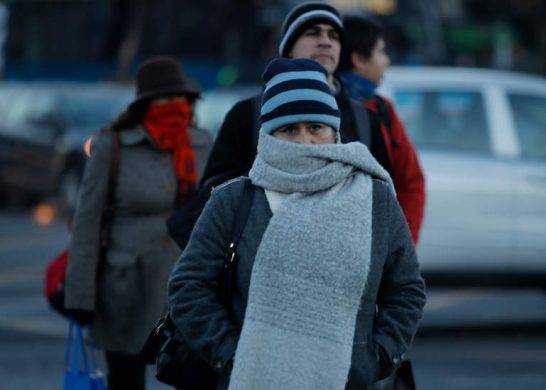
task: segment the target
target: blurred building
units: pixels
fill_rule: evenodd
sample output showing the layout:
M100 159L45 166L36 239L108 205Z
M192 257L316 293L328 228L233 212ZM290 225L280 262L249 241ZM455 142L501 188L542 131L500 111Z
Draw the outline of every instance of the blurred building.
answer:
M73 78L95 80L115 79L122 80L130 78L138 61L149 56L164 54L173 55L183 60L188 74L199 79L203 86L228 85L237 81L257 80L266 62L276 55L276 45L282 19L293 6L302 1L246 0L227 1L219 0L204 0L192 3L166 0L0 0L8 7L9 21L5 43L6 78ZM364 12L375 15L384 23L393 62L397 64L436 64L504 68L546 74L546 3L541 0L333 0L329 1L344 12Z
M387 39L395 64L417 64L454 65L510 69L542 74L546 74L546 3L542 0L334 0L330 3L349 11L358 10L376 15L385 25L387 32Z

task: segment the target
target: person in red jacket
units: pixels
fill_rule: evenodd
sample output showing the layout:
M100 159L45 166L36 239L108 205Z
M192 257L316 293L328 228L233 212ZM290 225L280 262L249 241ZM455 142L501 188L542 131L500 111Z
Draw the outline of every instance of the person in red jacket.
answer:
M385 42L382 36L382 29L380 25L367 17L352 15L343 18L346 40L345 52L340 65L340 76L345 87L351 98L362 101L365 107L377 113L385 143L398 199L407 220L414 243L418 244L420 228L424 217L425 197L425 178L415 148L406 133L403 125L391 101L378 95L375 91L382 79L386 68L390 62L389 58L385 51Z

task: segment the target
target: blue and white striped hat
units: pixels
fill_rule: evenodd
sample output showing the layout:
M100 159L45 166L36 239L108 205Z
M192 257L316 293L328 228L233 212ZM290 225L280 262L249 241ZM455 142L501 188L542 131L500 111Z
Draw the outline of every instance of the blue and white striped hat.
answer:
M261 128L265 133L270 134L281 127L289 124L301 122L319 122L324 123L334 128L338 133L340 125L340 111L327 81L327 72L322 65L315 61L308 59L295 59L277 58L270 62L262 76L265 86L261 110Z

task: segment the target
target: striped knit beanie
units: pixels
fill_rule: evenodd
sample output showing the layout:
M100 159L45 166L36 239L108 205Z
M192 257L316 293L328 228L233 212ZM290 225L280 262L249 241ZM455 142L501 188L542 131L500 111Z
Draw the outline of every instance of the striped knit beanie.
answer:
M295 42L302 33L307 29L318 24L324 23L333 26L338 32L340 36L340 41L343 47L344 36L344 32L342 20L338 11L332 6L328 4L320 2L305 2L293 9L286 17L283 23L281 31L281 40L279 46L279 56L284 57L288 56Z
M265 85L261 110L261 124L263 133L270 134L281 127L290 124L301 122L317 122L324 123L334 128L339 140L340 112L327 80L327 72L322 65L315 61L308 59L294 59L278 58L271 61L262 75Z

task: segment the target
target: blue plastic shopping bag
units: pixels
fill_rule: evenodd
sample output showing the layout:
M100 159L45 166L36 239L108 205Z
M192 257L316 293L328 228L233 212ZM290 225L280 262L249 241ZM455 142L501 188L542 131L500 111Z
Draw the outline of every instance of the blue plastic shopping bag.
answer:
M94 351L91 347L91 364L90 366L82 329L76 322L70 320L69 330L67 338L65 357L65 363L64 390L105 390L106 386L102 372L98 368Z

